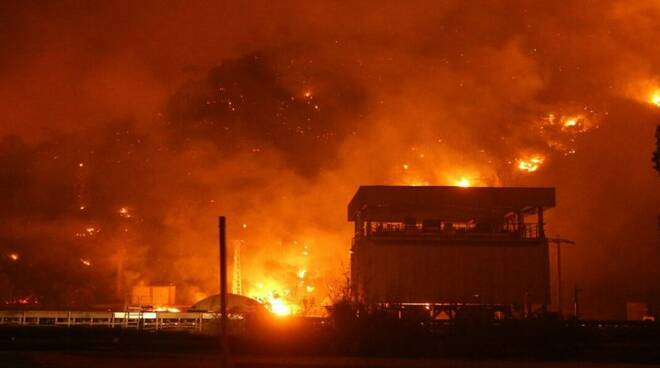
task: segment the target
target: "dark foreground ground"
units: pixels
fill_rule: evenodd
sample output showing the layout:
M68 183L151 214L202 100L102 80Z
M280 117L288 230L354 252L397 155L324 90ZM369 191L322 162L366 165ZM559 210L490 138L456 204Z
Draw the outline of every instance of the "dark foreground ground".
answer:
M445 326L423 326L382 319L372 319L339 325L289 321L279 325L245 325L242 337L232 337L229 341L235 367L527 367L613 367L660 366L660 326L656 324L579 323L550 321L523 321L494 324L456 324ZM132 368L153 367L219 367L219 342L217 337L178 332L82 327L73 328L0 326L0 368L46 367L50 368L71 367L99 368L110 367Z
M231 366L249 368L297 367L301 368L314 367L334 368L345 367L435 367L442 368L447 367L470 368L474 367L497 368L510 368L535 367L541 368L610 367L632 368L637 367L649 367L649 365L627 363L585 362L547 362L492 360L467 360L414 358L322 357L248 356L243 355L231 357ZM11 368L67 368L74 367L97 368L108 368L112 367L131 368L219 368L219 355L211 353L164 353L150 354L98 352L1 352L0 357L0 366Z

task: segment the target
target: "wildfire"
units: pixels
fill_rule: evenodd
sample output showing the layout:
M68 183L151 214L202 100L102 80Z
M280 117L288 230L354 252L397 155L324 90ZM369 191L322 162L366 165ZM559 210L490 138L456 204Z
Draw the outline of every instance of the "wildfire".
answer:
M656 89L650 94L649 98L649 102L654 105L658 107L660 107L660 89Z
M526 159L520 159L519 158L517 168L523 171L530 172L534 172L538 170L544 161L544 157L539 155L535 155L537 156L532 156Z
M577 126L579 117L572 117L570 118L566 118L568 119L564 120L563 125L565 127L572 127Z
M249 297L253 298L261 303L272 313L277 316L283 317L292 315L298 312L300 308L297 304L293 303L289 300L291 297L291 290L282 287L277 281L271 279L264 282L260 282L256 284L256 288L252 289L248 294ZM304 273L298 272L297 276L300 278L301 274L304 278Z
M7 256L13 261L18 261L19 259L19 254L17 253L11 253Z
M280 298L272 298L267 302L269 303L271 312L276 315L282 317L291 315L293 312L292 306L288 304Z
M468 178L464 177L462 177L458 179L454 182L455 186L466 188L471 186L471 182Z

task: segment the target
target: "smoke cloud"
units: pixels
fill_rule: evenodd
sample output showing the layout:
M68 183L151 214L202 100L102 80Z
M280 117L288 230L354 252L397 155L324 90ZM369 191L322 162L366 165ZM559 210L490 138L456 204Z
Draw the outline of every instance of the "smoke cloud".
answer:
M103 4L5 2L0 9L0 206L0 296L6 300L31 297L52 305L91 305L121 300L128 287L138 284L176 284L180 303L190 303L217 290L216 216L228 215L230 240L242 241L243 288L246 293L273 289L292 298L322 305L342 285L352 233L344 209L359 184L455 185L462 180L474 185L557 187L558 207L547 214L548 232L575 240L578 244L565 250L566 293L574 286L583 289L584 313L593 318L622 317L625 301L660 301L658 217L660 206L659 178L650 161L660 110L648 98L660 85L659 6L653 1L582 1L569 4L536 1L446 2L368 2L356 4L297 2L268 3L115 2Z

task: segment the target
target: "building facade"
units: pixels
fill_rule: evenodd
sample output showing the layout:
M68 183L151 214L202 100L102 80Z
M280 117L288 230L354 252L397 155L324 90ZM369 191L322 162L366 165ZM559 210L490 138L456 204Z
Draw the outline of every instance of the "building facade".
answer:
M348 206L348 220L354 222L355 229L351 252L351 289L353 301L367 305L381 304L526 305L547 306L550 301L549 251L543 220L544 211L555 206L555 188L425 187L382 186L361 186Z

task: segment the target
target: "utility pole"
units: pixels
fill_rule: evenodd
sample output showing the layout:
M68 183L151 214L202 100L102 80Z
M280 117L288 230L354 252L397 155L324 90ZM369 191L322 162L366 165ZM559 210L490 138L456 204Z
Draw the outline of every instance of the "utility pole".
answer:
M225 216L219 216L219 254L220 288L220 311L221 315L220 326L221 362L221 367L225 368L229 366L229 351L227 337L227 326L228 322L227 309L227 281L226 258L226 221Z
M563 313L562 304L562 299L561 276L561 247L562 243L566 244L570 244L574 245L576 242L566 239L560 238L560 235L555 238L547 238L548 242L555 243L556 245L557 270L557 284L556 288L557 290L558 312L561 317Z

